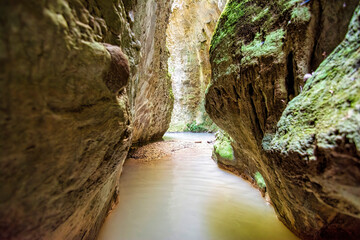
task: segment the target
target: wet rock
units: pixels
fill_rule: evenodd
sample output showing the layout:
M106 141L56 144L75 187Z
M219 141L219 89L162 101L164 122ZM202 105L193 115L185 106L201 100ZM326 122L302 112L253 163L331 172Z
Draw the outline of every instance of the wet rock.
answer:
M320 238L337 238L341 235L356 239L359 227L358 207L353 201L359 202L359 196L353 193L359 189L347 190L333 198L330 190L326 190L327 180L336 188L342 189L341 184L331 180L326 176L313 171L309 176L309 163L316 158L314 152L322 152L323 147L313 150L319 135L306 135L307 125L318 128L317 119L313 118L290 118L303 113L315 113L322 90L311 96L307 93L314 79L327 79L328 83L323 82L318 89L323 89L329 99L333 99L338 94L352 98L352 90L345 94L344 90L348 80L339 81L336 87L330 84L337 74L344 76L343 70L337 72L339 68L329 71L320 78L315 76L308 79L305 86L304 75L315 70L325 58L327 64L335 63L334 56L331 52L344 39L350 19L359 1L346 1L345 9L342 2L314 1L301 5L301 1L284 2L278 1L267 4L256 1L234 1L230 0L220 19L210 47L210 55L213 75L206 97L206 110L215 123L227 132L234 141L232 145L236 163L231 165L224 161L220 163L238 172L247 179L253 179L256 172L260 173L264 178L271 198L280 220L301 237L313 239ZM352 186L358 181L352 171L357 169L358 148L351 145L357 137L351 133L350 138L342 132L356 132L357 125L353 124L350 131L346 125L331 141L343 147L349 141L346 150L339 150L343 155L335 155L331 157L340 159L347 155L352 156L344 164L353 170L343 168L344 172L330 171L335 175L332 179L339 179L339 174L350 177L345 181ZM329 128L338 128L335 119L342 119L353 114L338 115L334 104L329 104L329 111L319 114L328 116L333 122L327 121ZM313 102L315 106L307 105L297 110L283 112L287 105L291 106L293 101L306 103ZM341 45L345 50L338 54L352 62L357 62L358 56L349 54L353 51ZM283 136L292 140L274 142L273 136ZM308 162L302 160L295 149L310 158ZM352 73L357 72L355 65L349 66L345 72ZM300 134L297 138L288 137L290 132L296 132ZM297 96L301 93L307 95L300 102ZM294 121L299 121L298 128L293 128ZM275 127L281 116L283 120ZM334 229L338 229L338 235L334 234ZM325 154L329 158L331 150ZM354 107L348 107L347 111Z

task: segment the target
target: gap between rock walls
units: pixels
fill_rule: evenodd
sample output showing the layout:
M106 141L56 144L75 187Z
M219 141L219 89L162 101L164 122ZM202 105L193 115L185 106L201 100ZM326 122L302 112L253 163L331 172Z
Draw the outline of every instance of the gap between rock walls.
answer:
M119 0L63 0L40 2L33 0L22 2L5 0L0 3L0 122L1 126L0 195L0 239L96 239L104 220L118 199L120 177L130 149L162 139L166 131L216 132L212 157L219 166L235 173L254 184L262 193L270 198L276 213L285 226L302 239L360 239L359 152L360 113L359 42L359 0L330 1L320 0L258 1L236 0L147 0L141 1Z

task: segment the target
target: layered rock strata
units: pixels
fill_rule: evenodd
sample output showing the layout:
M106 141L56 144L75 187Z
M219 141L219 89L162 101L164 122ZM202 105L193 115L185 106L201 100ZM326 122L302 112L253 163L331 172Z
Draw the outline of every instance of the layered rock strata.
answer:
M204 106L204 99L205 91L211 77L211 69L208 50L210 45L210 41L218 19L220 15L220 7L224 4L215 0L199 0L195 1L189 0L175 0L172 7L172 11L167 32L167 47L170 53L169 64L169 72L171 77L175 101L171 122L170 131L199 130L215 129L205 111ZM192 129L188 129L187 125L192 125Z
M260 1L229 1L219 21L217 29L213 37L210 52L213 77L206 98L206 109L214 122L228 133L233 140L235 161L224 165L234 169L250 180L254 178L256 172L260 172L263 176L278 216L290 229L303 238L310 239L336 239L340 236L357 239L359 232L359 195L358 180L359 148L356 144L358 138L355 132L359 130L357 115L358 75L358 47L356 42L358 27L358 8L345 41L331 54L334 49L344 38L347 31L349 22L359 1L274 1L267 3ZM313 75L317 76L309 79L304 89L305 81L324 59L326 60ZM349 113L351 124L339 125ZM310 92L310 83L315 81L319 84ZM341 62L349 61L341 68L334 68ZM345 90L351 81L355 90ZM341 90L341 99L335 92ZM293 98L301 93L303 98ZM288 104L290 109L282 113ZM282 114L282 119L276 129L276 126ZM329 141L328 145L319 143ZM329 104L333 101L339 104Z
M135 133L137 140L141 134L146 140L160 136L170 122L171 102L169 98L169 83L162 78L156 81L143 77L139 79L146 79L141 85L136 81L138 74L138 65L143 66L141 47L149 50L154 44L144 47L132 31L134 25L133 10L146 12L143 2L138 4L133 1L114 1L108 0L96 1L74 0L30 1L1 1L0 6L0 84L1 105L0 124L1 129L0 192L0 239L95 239L98 231L109 209L117 197L117 186L123 163L132 140L133 127L140 129ZM165 30L153 31L153 21L150 30L146 36L147 42L156 42L156 50L165 45ZM157 11L149 13L151 17L157 17L156 24L166 20L166 1L158 5L149 0L145 3L156 7ZM132 128L132 118L141 119L134 109L152 119L159 118L156 126L146 121L144 130L136 121ZM142 106L148 106L148 100L142 96L151 96L153 102L158 99L158 107L155 112L147 110ZM167 60L164 54L146 60L155 62L162 58L160 62L166 64ZM137 16L138 25L147 24L148 17Z

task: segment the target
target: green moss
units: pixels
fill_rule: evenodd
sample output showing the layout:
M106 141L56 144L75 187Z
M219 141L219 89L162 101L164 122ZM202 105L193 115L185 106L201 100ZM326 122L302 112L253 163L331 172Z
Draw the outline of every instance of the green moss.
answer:
M274 31L273 27L277 25L280 29L288 22L283 20L286 19L290 20L290 10L304 0L278 0L266 2L265 8L264 5L261 1L237 0L229 0L223 12L220 17L211 42L210 51L211 52L218 46L220 42L226 43L223 39L229 39L230 41L235 38L240 39L246 43L253 40L253 36L258 32L266 34ZM293 11L294 19L296 21L304 21L310 18L310 11L305 5ZM257 39L262 43L261 39Z
M234 156L233 149L231 145L231 139L225 132L219 131L218 131L216 135L216 140L214 146L214 151L223 158L226 159L230 160L234 160Z
M261 11L260 13L256 15L252 18L252 22L255 22L263 19L264 18L269 16L269 7L266 8L262 10Z
M254 180L255 179L257 185L261 188L265 188L266 186L265 180L264 179L260 172L256 172L254 176Z
M175 124L171 123L169 129L168 128L167 132L184 132L186 128L186 124L185 123L181 123Z
M215 32L211 41L210 50L217 46L221 41L221 40L229 34L235 33L235 27L238 21L245 13L247 0L240 1L234 0L229 0L227 3L225 8L221 15L216 27Z
M302 6L304 7L297 7L292 10L291 16L291 20L297 22L306 22L310 21L311 15L311 13L308 7Z
M261 41L261 37L260 33L257 33L254 40L250 43L241 47L241 51L244 57L242 60L242 64L244 64L250 62L254 58L256 58L265 55L277 54L281 53L283 44L283 40L285 36L285 32L282 28L277 30L270 33L265 37L265 41Z
M199 124L195 121L192 122L187 124L185 130L187 132L208 132L208 130L204 125L204 123L201 123Z
M358 41L360 34L358 30L360 26L360 22L358 18L360 12L358 7L355 13L347 35L344 41L324 60L310 79L306 83L302 92L288 104L278 124L276 133L270 144L262 144L269 149L285 152L292 151L308 156L310 160L313 156L314 143L328 148L336 146L336 138L341 139L345 137L349 142L354 142L357 147L360 148L360 76L358 64L360 57L360 42Z

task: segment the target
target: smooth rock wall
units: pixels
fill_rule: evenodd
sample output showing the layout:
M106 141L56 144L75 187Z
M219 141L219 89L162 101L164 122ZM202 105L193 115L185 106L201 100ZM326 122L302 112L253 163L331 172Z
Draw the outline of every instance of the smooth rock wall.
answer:
M167 32L167 47L170 53L169 64L169 68L175 100L170 127L169 131L183 131L187 129L187 125L193 123L201 126L206 129L211 128L212 122L207 115L204 108L204 99L205 91L211 77L211 68L208 51L210 44L210 40L221 12L220 11L217 0L200 0L196 1L186 0L175 0L172 7L172 11Z
M133 131L135 141L146 141L161 137L169 125L172 107L171 86L167 72L167 54L165 46L165 34L171 1L149 1L110 0L88 1L84 0L16 1L5 0L0 3L0 82L1 106L0 125L1 129L0 190L0 239L95 239L105 217L117 198L117 186L123 163L132 142Z
M133 80L132 95L133 101L132 108L134 121L133 125L134 127L133 142L143 143L161 138L168 128L170 123L174 100L171 88L171 81L168 72L168 58L169 54L166 45L166 33L172 0L150 0L146 1L137 1L134 10L130 13L134 20L132 27L136 36L139 40L140 48L140 58L138 68L138 73Z

